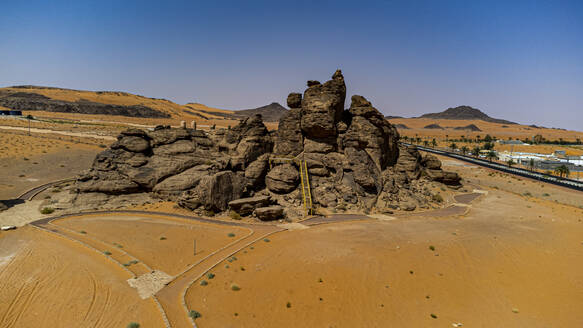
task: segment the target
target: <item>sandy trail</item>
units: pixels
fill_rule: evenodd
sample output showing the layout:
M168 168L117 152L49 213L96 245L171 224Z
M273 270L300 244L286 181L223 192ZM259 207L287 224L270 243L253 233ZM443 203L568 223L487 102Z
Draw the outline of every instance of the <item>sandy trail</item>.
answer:
M258 226L253 228L252 232L246 236L223 248L210 255L171 282L166 287L156 294L160 302L166 313L171 326L175 328L188 327L192 327L192 322L188 316L187 309L190 310L184 302L185 296L189 287L197 279L236 252L240 249L248 245L261 240L266 236L283 229L272 226Z
M81 137L89 137L99 139L108 140L112 141L117 139L111 136L87 133L82 133L63 131L53 130L47 129L31 128L30 127L30 132L34 133L49 134L56 134L68 136ZM0 126L0 129L7 130L11 130L24 131L28 132L29 130L27 127Z
M141 300L125 281L129 275L112 263L105 260L102 256L68 240L32 227L23 227L18 232L0 235L0 259L13 254L11 261L0 265L0 327L124 327L131 321L140 322L142 327L159 327L163 325L153 300Z
M212 271L217 275L208 286L193 285L186 294L187 305L203 314L197 321L197 327L250 327L267 326L290 327L450 327L459 322L468 327L583 327L583 294L574 291L583 289L583 225L580 221L583 211L549 202L537 203L519 196L499 191L493 191L472 203L469 213L457 218L427 216L386 221L369 220L312 226L308 229L284 232L273 235L270 243L257 243L253 249L248 247L236 254L237 261L222 263ZM232 282L240 286L240 291L230 290Z

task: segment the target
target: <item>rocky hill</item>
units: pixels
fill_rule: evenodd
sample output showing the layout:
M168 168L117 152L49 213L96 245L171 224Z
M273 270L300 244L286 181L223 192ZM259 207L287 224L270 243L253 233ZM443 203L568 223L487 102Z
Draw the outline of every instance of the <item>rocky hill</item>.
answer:
M269 122L278 122L283 115L287 112L287 109L276 102L271 103L271 104L252 109L237 110L233 111L233 116L237 118L242 118L255 116L257 114L261 115L264 121Z
M483 131L474 124L470 124L466 126L456 127L454 127L454 130L461 130L473 132L479 132Z
M440 161L432 155L422 157L415 147L399 146L399 133L371 103L361 96L352 96L350 108L345 110L346 85L339 69L328 82L308 81L304 94L292 93L286 98L289 109L280 120L278 131L269 133L259 115L241 120L240 124L230 129L219 129L209 132L184 128L174 129L159 127L152 131L132 129L122 132L117 141L97 156L91 169L78 179L71 200L76 209L109 206L120 199L126 204L151 201L152 197L174 201L181 206L203 214L232 210L242 215L253 215L262 220L276 219L285 216L292 218L303 215L301 171L307 168L314 206L338 211L372 211L413 210L437 201L429 190L441 188L436 184L443 183L455 187L460 185L460 177L455 173L442 171Z
M0 88L0 108L27 111L42 111L68 113L100 115L111 115L146 118L166 118L216 120L236 120L261 114L264 120L270 122L277 122L288 109L275 102L268 105L252 109L236 110L227 110L214 108L196 103L189 103L185 105L177 104L165 99L150 98L125 92L107 91L87 91L59 88L25 85L4 88Z
M516 124L516 123L501 119L492 118L478 109L468 106L457 106L459 107L449 108L442 112L436 113L431 113L420 116L420 118L440 119L463 120L481 120L489 122L505 124Z

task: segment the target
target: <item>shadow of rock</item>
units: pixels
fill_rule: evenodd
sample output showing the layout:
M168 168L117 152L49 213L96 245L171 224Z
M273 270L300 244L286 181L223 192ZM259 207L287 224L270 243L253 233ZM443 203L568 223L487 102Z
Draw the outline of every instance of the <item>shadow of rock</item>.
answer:
M11 199L9 200L0 200L0 211L6 210L16 205L18 205L24 203L25 201L21 199Z

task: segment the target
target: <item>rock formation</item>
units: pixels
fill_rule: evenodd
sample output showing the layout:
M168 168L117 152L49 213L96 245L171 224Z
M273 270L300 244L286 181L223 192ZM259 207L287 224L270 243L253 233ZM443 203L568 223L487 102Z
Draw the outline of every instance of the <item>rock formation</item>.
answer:
M301 213L302 203L299 163L307 168L314 206L339 211L349 210L369 211L412 210L419 206L427 206L432 200L425 183L434 181L458 187L461 179L457 174L441 171L441 162L433 155L422 157L414 146L399 146L399 133L368 100L361 96L352 96L349 109L344 109L346 88L343 75L338 69L328 82L308 81L308 87L303 94L291 93L286 100L290 108L280 120L278 130L274 133L268 132L259 115L241 120L240 124L228 130L221 129L206 133L202 131L182 128L176 129L157 127L153 132L131 129L123 132L111 147L98 155L90 171L78 179L77 188L80 193L126 194L131 193L148 193L162 199L174 201L187 209L220 212L230 209L242 215L255 214L259 219L268 220Z

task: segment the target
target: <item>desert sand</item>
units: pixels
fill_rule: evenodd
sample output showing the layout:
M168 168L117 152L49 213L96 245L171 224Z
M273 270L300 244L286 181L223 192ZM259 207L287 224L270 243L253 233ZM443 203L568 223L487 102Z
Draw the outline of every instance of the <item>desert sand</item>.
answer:
M428 210L422 214L374 215L341 221L321 220L322 224L310 225L310 221L270 227L264 225L240 227L174 218L163 215L82 215L54 221L52 227L65 237L45 232L29 226L13 231L0 233L2 284L18 287L25 280L39 283L19 290L10 286L0 299L0 327L69 326L85 322L97 327L123 326L132 320L146 327L163 327L162 313L154 304L154 298L142 295L127 282L133 276L152 277L151 271L163 273L171 283L154 289L173 327L188 327L187 308L202 314L196 321L198 327L284 327L311 326L344 327L366 326L449 327L460 322L467 327L575 327L583 325L583 294L576 292L583 288L583 214L581 193L524 179L518 179L449 159L442 159L445 167L464 176L465 189L453 193L466 194L478 189L477 197L459 211ZM192 239L197 239L201 254L192 255ZM458 197L447 200L454 203L471 199ZM56 288L65 282L76 288ZM66 238L82 241L85 247ZM185 296L185 308L180 298L183 292ZM249 238L248 228L256 232ZM53 312L59 315L42 315Z

